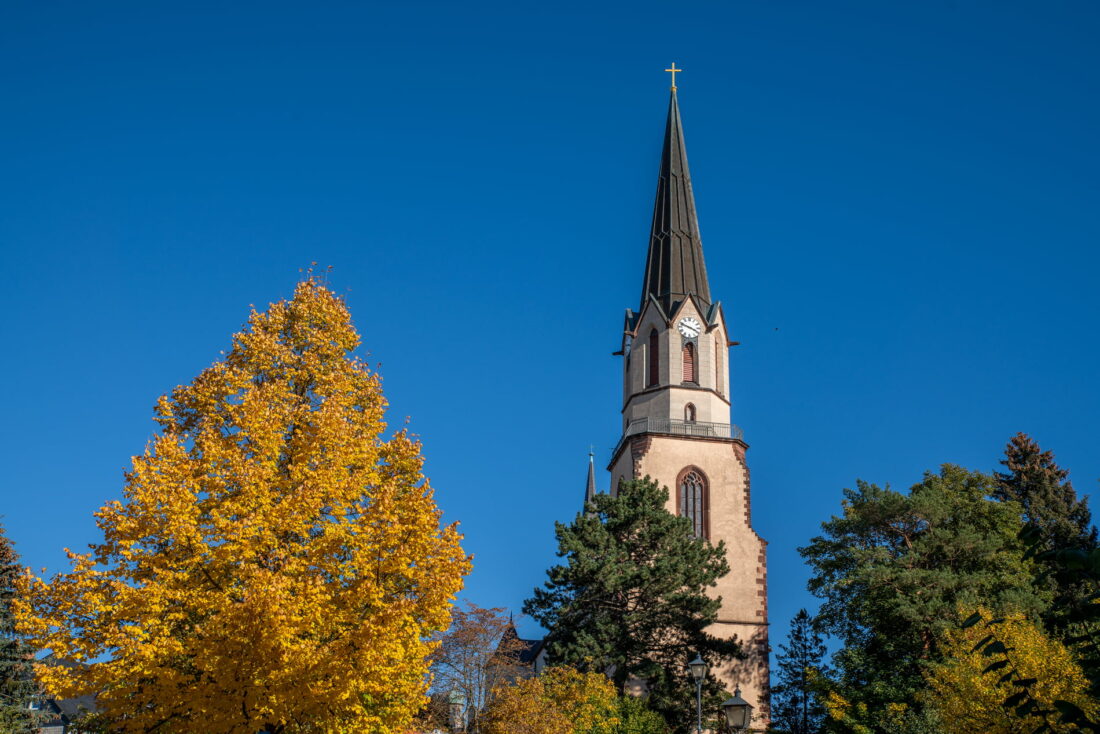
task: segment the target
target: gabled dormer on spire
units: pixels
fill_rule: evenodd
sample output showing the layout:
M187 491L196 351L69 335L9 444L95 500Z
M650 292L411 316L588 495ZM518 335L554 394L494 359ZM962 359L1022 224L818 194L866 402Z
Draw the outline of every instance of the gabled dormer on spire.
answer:
M661 305L665 313L671 315L676 304L693 294L700 302L700 309L710 308L711 301L698 224L676 91L674 86L671 93L642 294L639 311L643 310L651 295Z

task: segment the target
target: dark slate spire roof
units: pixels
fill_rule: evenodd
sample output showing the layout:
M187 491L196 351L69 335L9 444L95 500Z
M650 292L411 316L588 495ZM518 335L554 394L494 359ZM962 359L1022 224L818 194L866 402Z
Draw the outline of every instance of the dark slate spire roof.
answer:
M522 665L533 665L545 641L541 639L532 640L520 638L511 615L509 621L493 655L499 654L503 648L505 654L513 658Z
M642 295L641 309L651 295L656 298L668 315L674 304L683 300L687 294L693 294L703 302L702 307L706 309L711 304L708 284L676 92L674 87L671 93Z
M589 452L589 463L586 487L584 506L586 510L594 499L596 494L596 488L594 462L594 452Z

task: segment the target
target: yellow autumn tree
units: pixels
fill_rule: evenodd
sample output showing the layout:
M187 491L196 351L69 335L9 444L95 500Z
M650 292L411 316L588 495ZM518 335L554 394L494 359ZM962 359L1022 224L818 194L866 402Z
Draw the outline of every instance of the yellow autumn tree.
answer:
M293 298L253 314L223 359L158 401L154 415L161 428L142 456L134 457L120 501L109 502L95 514L104 539L87 554L70 553L72 569L47 581L26 574L18 613L20 629L62 664L37 664L36 673L47 690L60 697L97 695L96 727L117 732L268 734L402 731L425 700L431 635L448 624L450 607L470 566L455 526L441 527L441 515L423 474L420 444L401 430L386 439L381 379L351 353L361 342L343 301L312 277L298 284Z
M513 684L500 686L494 690L489 706L483 717L485 734L612 734L619 723L616 689L607 677L597 673L583 673L568 667L553 667L545 670L542 675L517 681Z
M1032 719L1023 720L1003 704L1007 698L1022 691L1012 680L1035 679L1026 689L1042 709L1053 710L1053 701L1060 699L1075 703L1085 712L1096 713L1096 703L1087 696L1088 682L1069 650L1060 642L1051 638L1035 623L1018 613L1002 616L1003 621L990 625L983 623L946 632L942 641L943 662L930 666L924 674L929 687L925 702L937 711L946 732L950 734L1014 734L1035 729L1043 723ZM1007 648L1007 653L990 656L974 648L990 634ZM1077 727L1057 724L1057 714L1051 714L1047 721L1053 732L1077 732ZM990 664L1006 658L1009 664L992 672L983 673ZM980 609L984 621L993 619L988 610ZM1002 681L1011 672L1011 679Z

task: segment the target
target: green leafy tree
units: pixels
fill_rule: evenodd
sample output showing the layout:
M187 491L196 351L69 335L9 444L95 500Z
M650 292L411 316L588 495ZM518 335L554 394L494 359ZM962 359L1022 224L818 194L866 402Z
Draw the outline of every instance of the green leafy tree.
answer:
M741 655L737 643L713 637L706 629L716 621L721 601L706 594L729 569L722 542L715 546L693 534L690 521L667 512L668 491L648 478L621 483L616 495L598 495L587 513L579 514L571 525L557 524L558 555L566 561L548 570L548 582L525 603L524 611L548 629L548 654L553 662L595 671L610 670L620 689L630 679L643 679L649 688L648 705L674 727L683 727L693 722L695 687L685 664L699 653L714 671L719 663ZM723 688L711 674L704 687L708 709L714 712L723 699Z
M823 663L826 650L821 634L816 630L812 619L805 609L801 609L792 620L786 644L780 646L780 653L776 656L778 682L772 689L772 722L777 729L788 734L815 734L820 730L826 711L818 698L813 677L826 673Z
M1019 505L989 500L995 485L992 477L948 464L937 474L928 471L907 495L860 481L855 490L844 490L843 513L822 524L823 532L800 551L814 572L808 588L825 601L818 616L824 632L837 636L845 645L834 658L839 670L837 695L845 700L849 711L866 711L870 718L869 731L889 730L873 722L885 720L884 712L919 709L917 693L922 688L921 665L937 658L937 638L956 621L958 607L985 605L995 611L1015 609L1032 616L1043 611L1049 599L1033 585L1031 562L1026 560L1018 533L1021 526Z
M22 574L18 554L0 526L0 731L13 734L36 731L34 716L28 705L35 693L31 665L32 651L16 630L13 612L13 602L17 593L16 578Z
M648 707L644 699L629 695L623 695L618 698L618 711L619 723L616 728L614 734L668 734L669 730L663 718Z

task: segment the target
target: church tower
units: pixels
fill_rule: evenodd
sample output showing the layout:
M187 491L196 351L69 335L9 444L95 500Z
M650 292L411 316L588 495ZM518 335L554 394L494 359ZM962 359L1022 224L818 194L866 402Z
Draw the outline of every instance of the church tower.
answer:
M765 542L751 525L749 473L742 430L731 424L731 390L728 365L729 334L721 303L712 299L706 271L675 86L672 86L649 245L638 311L627 309L622 343L623 371L622 435L610 464L612 491L624 480L649 476L670 489L669 511L691 518L696 533L715 543L725 541L730 572L712 592L723 599L718 619L710 632L724 638L737 637L748 657L716 672L731 692L738 686L759 717L752 728L763 730L768 722L768 633Z

